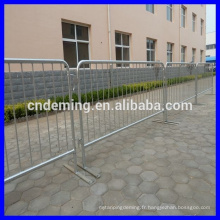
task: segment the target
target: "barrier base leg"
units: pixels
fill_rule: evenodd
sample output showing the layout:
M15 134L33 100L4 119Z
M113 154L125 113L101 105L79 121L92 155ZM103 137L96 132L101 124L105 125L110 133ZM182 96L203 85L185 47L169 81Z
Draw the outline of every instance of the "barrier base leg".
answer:
M180 124L180 122L168 121L158 120L154 120L156 121L152 121L154 122L167 124L176 125Z
M69 164L64 164L64 168L65 167L76 175L80 178L86 182L91 185L92 184L96 181L90 179L81 173L77 171L76 173L72 166L68 165Z
M83 164L77 163L78 166L82 169L86 171L92 175L97 178L100 178L102 176L100 174L95 172L91 169L88 167L81 165Z

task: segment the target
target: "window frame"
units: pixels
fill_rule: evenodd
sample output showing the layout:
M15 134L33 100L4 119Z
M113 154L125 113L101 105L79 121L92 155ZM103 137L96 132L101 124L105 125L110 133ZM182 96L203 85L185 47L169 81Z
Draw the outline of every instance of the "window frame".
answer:
M196 32L196 14L194 13L192 13L192 31L195 32Z
M195 63L196 55L196 48L192 48L192 62Z
M200 62L202 62L203 56L203 50L200 50Z
M154 4L146 4L146 11L151 12L149 13L155 14L155 8ZM148 8L148 6L151 6L151 8Z
M181 46L181 62L187 62L186 61L186 46L182 45ZM182 59L182 53L183 55L182 50L183 48L184 50L184 61Z
M173 62L173 45L175 44L168 42L167 43L167 62L172 62ZM168 54L171 55L171 60L169 61L168 60ZM168 45L172 46L171 47L171 51L169 50L168 49Z
M203 36L204 32L203 34L204 30L204 20L202 18L200 21L200 35Z
M117 60L120 61L130 61L130 34L117 31L115 31L115 36L116 34L116 33L121 35L121 46L120 44L116 44L116 41L115 44L115 58L117 61L116 56L116 48L121 48L122 50L122 55L121 53L122 60ZM128 52L129 58L129 60L124 60L123 57L124 59L124 54L123 49L125 48L129 49L129 54ZM127 35L129 40L129 45L123 45L123 35ZM123 64L116 64L116 67L120 67L119 68L123 67L127 67L127 65Z
M173 22L173 4L168 4L166 5L167 13L167 21ZM170 14L169 13L170 17L168 20L168 18L168 10Z
M147 61L152 62L156 61L156 43L157 41L156 40L151 38L147 38L146 41L146 54L147 58L146 56L147 60ZM150 59L152 60L148 60L147 52L150 51L150 55L153 50L154 52L154 60ZM148 40L153 41L154 45L154 49L150 48L148 50L147 44Z
M69 42L76 43L76 63L77 63L76 67L70 67L70 69L76 69L79 62L80 62L79 60L79 56L78 43L83 43L88 44L88 60L90 60L90 43L89 30L89 26L87 25L80 24L72 22L65 21L61 21L61 26L62 28L62 24L65 23L69 24L74 25L75 39L65 38L62 37L62 42ZM88 41L84 40L78 40L77 37L77 26L80 26L88 28ZM88 67L86 68L84 69L86 69L90 68ZM63 50L63 54L64 56L64 52Z
M181 6L181 26L182 28L186 28L186 11L187 10L186 7L183 6L183 5ZM182 13L184 9L184 14ZM183 26L183 23L184 23L184 26ZM185 18L183 19L183 18ZM184 22L183 21L184 21Z

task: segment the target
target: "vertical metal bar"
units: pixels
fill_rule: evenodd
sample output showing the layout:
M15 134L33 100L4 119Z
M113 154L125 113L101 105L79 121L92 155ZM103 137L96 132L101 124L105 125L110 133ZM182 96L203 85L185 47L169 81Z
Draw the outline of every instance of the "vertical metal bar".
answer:
M212 66L211 70L212 68L212 85L211 94L214 94L214 64L211 64Z
M163 116L163 122L167 122L167 111L166 107L167 101L167 81L166 76L167 72L165 71L168 69L163 67L163 107L164 105L163 109L164 107Z
M47 123L48 136L49 140L50 154L51 157L51 144L50 131L49 120L48 115L48 111L46 111ZM44 63L42 63L43 78L44 84L45 98L47 101L47 94L46 90L47 86L46 88L45 72L44 67Z
M75 136L75 132L74 117L73 113L74 111L72 104L73 104L72 101L72 86L70 72L69 67L66 67L67 74L68 78L69 96L70 113L71 125L71 139L74 151L73 154L74 170L76 174L78 172L77 163L77 157ZM80 82L78 85L78 90L80 86ZM80 128L81 127L84 125L80 124ZM79 76L78 79L79 81ZM78 77L78 74L77 75Z
M111 80L112 74L111 73L113 72L111 72L113 65L109 65L107 62L107 71L109 68L109 75L108 90L108 100L111 104L110 99L110 94ZM111 131L111 107L110 105L109 115L108 113L109 117L109 128Z
M120 101L119 94L119 85L118 81L119 79L118 75L119 73L119 69L116 69L117 79L117 93L118 99L117 99L119 104ZM122 110L122 114L123 116L123 111L121 108L121 111L118 111L118 118L119 128L120 126L120 113Z
M123 105L124 97L124 90L123 77L123 72L121 68L120 67L121 75L120 73L121 77L122 86L121 84L122 90L122 103ZM123 122L123 128L125 126L124 121L125 112L126 114L127 112L124 108L123 111L123 115L122 113L123 120L122 124Z
M60 152L60 144L59 133L58 118L57 114L57 110L55 111L56 113L56 120L57 134L58 146ZM52 69L53 79L53 83L54 97L56 103L56 98L55 85L54 76L55 78L53 63L52 64ZM68 98L72 99L72 95L71 97Z
M39 121L38 112L38 107L36 110L37 124L38 132L38 136L40 148L41 161L43 157L42 152L41 138L40 133ZM34 74L34 67L33 63L31 63L32 69L32 76L33 80L32 83L33 81L34 95L35 103L37 102L36 93L35 77Z
M86 167L86 158L85 153L84 138L83 119L82 114L82 110L80 107L79 112L80 123L80 127L81 141L80 139L82 154L82 163L83 167ZM78 64L77 69L78 85L78 95L79 103L82 103L81 96L81 84L80 71L80 67ZM75 160L76 165L75 163L76 168L77 166L77 160L76 147L74 148L75 150L75 156L74 154ZM72 119L73 129L74 127L74 122ZM91 72L91 64L90 66L90 74ZM75 139L75 135L74 136L74 141ZM92 96L92 100L93 102L93 98ZM93 119L94 121L94 116ZM75 132L73 133L75 134Z
M98 85L99 81L97 76L98 74L97 73L98 69L97 68L97 63L96 66L96 70L95 74L96 80L96 84L97 98L97 102L99 102L99 90ZM100 112L101 111L97 110L98 117L99 129L99 135L101 135L101 127L100 116Z
M86 74L85 70L85 66L83 64L83 77L85 88L85 102L87 103L88 102L87 95L87 85L85 75ZM89 132L90 134L89 127L89 113L86 114L87 129L87 133L88 143L90 139Z
M92 107L94 104L93 89L93 75L91 71L92 71L90 66L90 75L91 85L90 83L91 87L91 91L92 103ZM94 110L92 110L93 122L94 137L95 140L96 137L96 131L94 117Z
M16 118L15 107L13 90L12 86L11 71L10 67L10 63L8 63L8 68L9 70L8 75L9 73L10 86L11 94L13 109L14 122L15 128L16 140L17 148L19 163L20 172L21 170L21 163L20 154L20 150L18 136L17 127Z
M6 143L5 137L5 133L4 136L4 149L6 160L7 168L9 177L10 175L10 171L8 159L8 155Z
M197 101L198 91L198 73L199 69L197 64L195 74L195 104L197 104L197 103L198 99Z
M64 119L65 133L67 148L68 150L69 148L68 139L67 135L67 131L66 118L66 113L65 108L63 112L64 114ZM60 73L61 79L62 91L63 103L64 101L64 95L63 80L63 72L62 65L60 62L60 69L61 69Z
M24 99L25 106L26 122L27 128L28 140L29 150L31 162L31 166L33 164L32 157L32 152L30 140L29 124L28 119L27 109L27 105L26 100L27 102L26 98L25 87L24 81L23 70L23 66L21 62L21 72L22 80L22 84Z
M102 73L101 71L102 77L102 82L103 96L103 101L102 99L104 105L105 95L104 79L103 65L103 62L102 64ZM103 110L104 123L105 133L106 135L106 127L105 114L105 110Z

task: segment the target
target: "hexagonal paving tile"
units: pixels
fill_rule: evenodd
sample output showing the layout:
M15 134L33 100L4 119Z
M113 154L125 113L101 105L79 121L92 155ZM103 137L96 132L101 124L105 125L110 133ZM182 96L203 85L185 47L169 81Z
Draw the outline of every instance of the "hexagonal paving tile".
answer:
M47 207L43 209L38 212L38 215L43 216L55 216L60 215L60 207L56 206L49 205L48 207L47 205Z
M168 189L160 189L156 194L156 195L161 202L164 203L171 203L171 204L175 203L178 198L178 194L173 191L174 190Z
M140 184L142 181L142 180L139 175L135 174L131 174L127 175L124 179L124 180L127 184L136 186Z
M153 171L145 171L140 174L141 178L145 181L153 181L157 179L158 177L158 175Z
M88 197L84 200L83 201L83 210L93 212L97 211L100 208L98 207L103 205L103 201L101 197L100 196L92 195Z
M20 215L26 211L28 206L28 203L23 201L19 201L17 202L12 205L8 207L5 213L5 215L13 215L15 216Z
M194 190L203 191L210 191L211 187L210 184L209 184L202 179L201 179L193 178L195 179L191 179L189 182L189 184Z
M171 176L175 182L180 183L188 183L189 179L188 175L187 175L184 173L175 172L174 174L173 172Z
M5 200L3 201L5 201L4 205L7 207L19 201L21 198L22 193L17 191L13 191L5 195Z
M92 189L90 189L92 194L97 195L103 195L106 191L107 193L108 188L106 184L102 183L96 183L90 188Z
M142 172L142 168L139 166L129 166L131 167L127 168L128 173L133 174L140 174Z
M159 186L161 188L170 188L172 189L175 185L176 184L174 180L170 177L160 177L155 181Z
M28 178L32 180L36 180L41 178L45 175L45 171L39 171L41 170L37 171L36 171L30 174Z
M113 206L118 205L122 202L124 198L121 192L115 191L108 191L103 197L104 206L105 205L110 206L115 205Z
M28 209L31 211L39 211L43 209L49 205L50 203L50 197L44 196L40 196L36 198L29 203L29 205Z
M75 200L71 200L65 204L61 207L61 215L77 215L83 210L82 207L82 203L79 201Z
M113 178L118 179L125 177L127 174L128 176L128 173L126 169L116 169L111 172Z
M141 191L142 192L148 194L155 194L159 189L159 187L157 183L153 182L147 182L146 181L142 182L139 186L139 187Z
M70 192L68 191L61 191L59 192L58 192L55 194L51 196L51 201L49 202L53 205L59 206L64 204L68 201L70 200Z
M61 190L66 191L73 191L76 187L77 189L78 184L78 180L71 178L73 179L67 180L67 181L62 183L61 186Z
M131 185L127 185L124 189L123 187L122 194L123 194L125 198L130 199L137 199L141 194L141 193L140 189L136 186Z
M37 187L34 187L24 192L23 193L21 199L27 202L28 202L36 198L41 195L42 191L42 189Z
M190 186L189 184L176 184L175 188L174 186L174 191L180 195L181 196L191 198L193 197L194 191Z
M157 206L161 203L160 202L157 197L153 194L142 194L138 199L137 201L139 205L147 208L149 206Z
M54 184L52 183L47 186L43 188L43 194L46 196L50 196L60 191L60 187L61 188L59 184Z
M59 174L53 177L53 181L52 179L53 183L55 183L60 184L68 180L69 178L68 174L62 173Z
M166 216L166 215L170 216L174 216L183 215L183 213L179 210L178 210L176 205L175 204L171 204L163 203L159 206L164 208L160 209L162 210L157 210L157 213L162 216Z
M122 179L113 179L109 181L108 184L108 188L111 190L121 190L126 184L126 182Z
M88 187L77 187L76 189L71 192L71 197L73 200L77 200L81 201L90 195L90 188Z

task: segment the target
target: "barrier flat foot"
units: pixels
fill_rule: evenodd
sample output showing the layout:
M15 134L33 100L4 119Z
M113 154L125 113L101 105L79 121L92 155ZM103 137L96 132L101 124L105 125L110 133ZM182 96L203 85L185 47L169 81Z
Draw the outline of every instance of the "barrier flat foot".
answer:
M64 164L64 168L65 167L76 175L80 178L86 182L91 185L91 183L92 185L95 181L92 180L87 177L81 173L77 171L76 173L74 169L72 166L71 166L67 164Z
M82 169L94 176L94 177L99 178L102 176L100 174L95 172L91 169L82 165L83 164L78 163L77 165Z

